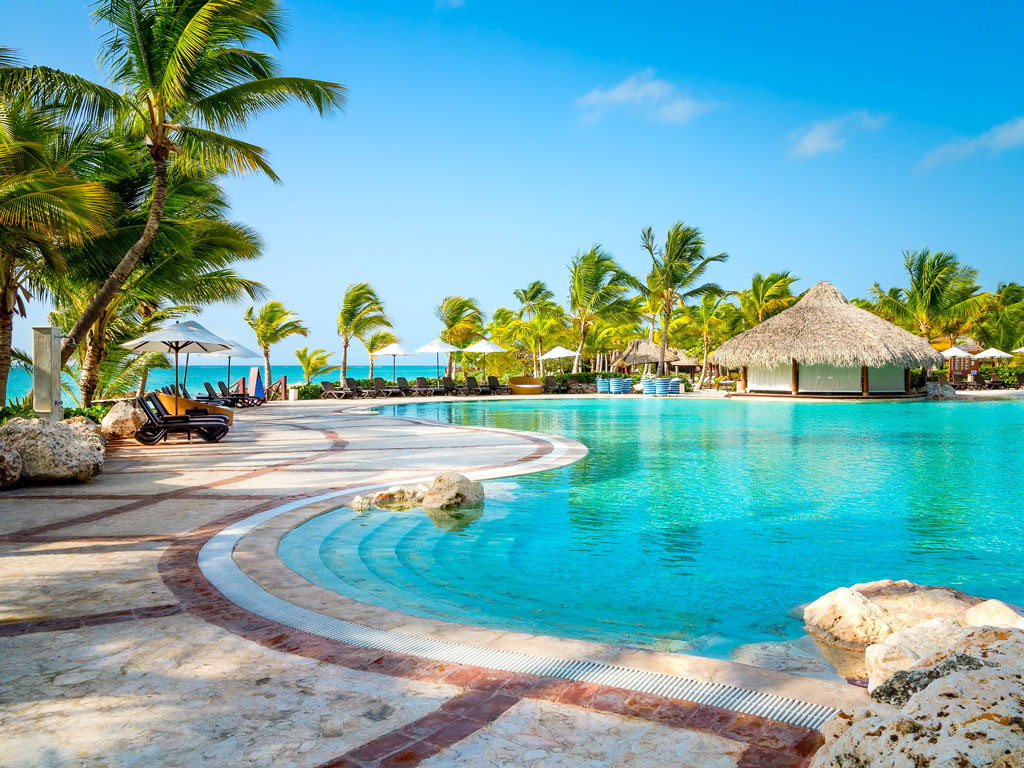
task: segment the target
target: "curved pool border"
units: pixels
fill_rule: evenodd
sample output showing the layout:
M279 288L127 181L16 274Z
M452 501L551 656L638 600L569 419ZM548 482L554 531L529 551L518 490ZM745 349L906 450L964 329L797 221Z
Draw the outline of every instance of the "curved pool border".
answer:
M505 639L526 648L538 640L564 648L568 653L544 654L497 647L485 640L470 643L452 639L447 629L475 629L439 620L424 620L353 601L306 582L277 559L276 544L297 525L340 505L347 497L395 484L421 482L429 477L414 476L334 491L284 503L234 522L205 538L197 552L197 566L210 584L235 606L271 622L317 637L343 642L357 648L394 653L423 660L473 666L507 673L603 686L683 700L814 729L835 713L840 698L841 685L719 660L570 641L564 639L504 632ZM460 469L473 479L489 479L541 471L573 463L587 455L585 446L564 438L496 428L454 425L416 417L388 416L399 421L445 427L457 431L466 429L514 435L544 446L529 456L506 464ZM263 537L261 555L273 554L271 567L286 570L302 582L297 588L320 604L319 610L299 604L295 585L281 595L263 587L238 560L238 552ZM410 633L376 625L372 616L364 623L330 615L323 609L324 600L334 601L334 611L360 606L427 626L427 633ZM643 667L664 667L665 658L678 661L691 675ZM366 406L340 411L347 414L365 416L368 410ZM646 663L633 665L612 662L621 656ZM589 652L579 653L580 645L599 650L599 659ZM804 696L780 695L796 688ZM750 683L745 686L719 680L723 679Z

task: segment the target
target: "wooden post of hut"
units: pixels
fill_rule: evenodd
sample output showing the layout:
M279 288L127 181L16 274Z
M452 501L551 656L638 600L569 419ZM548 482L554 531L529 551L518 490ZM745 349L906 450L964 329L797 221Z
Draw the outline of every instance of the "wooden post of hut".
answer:
M904 372L904 394L909 394L911 389L910 382L910 369L905 367Z
M797 395L799 388L799 370L797 361L793 358L792 363L792 376L791 391L792 395Z
M747 388L747 366L741 366L741 374L740 387L741 391L746 392Z
M869 397L869 373L867 365L861 367L861 393L863 397Z

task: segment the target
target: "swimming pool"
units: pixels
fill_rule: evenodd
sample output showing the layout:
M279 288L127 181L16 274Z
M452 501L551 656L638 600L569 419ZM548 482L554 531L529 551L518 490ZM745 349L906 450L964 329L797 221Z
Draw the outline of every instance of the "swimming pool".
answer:
M727 658L739 644L794 639L803 633L793 608L841 585L888 577L945 585L1014 602L1024 602L1024 536L1020 529L1024 419L1024 402L808 403L680 399L423 402L379 407L382 412L454 423L520 429L567 436L587 444L591 454L575 465L486 484L485 508L456 522L419 511L354 513L346 507L311 520L284 538L279 552L287 564L313 582L353 598L414 615L496 628Z

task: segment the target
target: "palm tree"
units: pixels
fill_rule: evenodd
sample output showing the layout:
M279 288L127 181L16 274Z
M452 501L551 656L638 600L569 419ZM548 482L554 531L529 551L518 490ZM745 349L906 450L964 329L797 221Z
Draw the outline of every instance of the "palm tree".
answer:
M310 352L307 346L295 351L296 356L303 371L306 385L311 385L314 377L323 376L338 370L340 366L333 366L329 364L329 359L332 354L321 348Z
M1024 286L1012 282L999 285L977 327L973 332L983 346L1007 351L1024 346Z
M689 323L699 336L702 349L701 377L695 388L700 389L708 378L708 358L713 342L725 340L728 335L729 321L731 317L738 317L736 307L726 301L725 296L708 293L701 296L700 303L687 308Z
M800 279L786 272L771 272L766 276L759 272L755 273L752 279L750 288L736 293L746 328L751 328L792 305L798 298L791 293L791 286Z
M264 357L265 369L265 386L269 387L272 382L271 374L270 347L293 335L307 336L308 330L301 324L296 315L285 307L280 301L270 300L257 310L251 306L246 310L244 319L253 330Z
M441 339L447 343L456 346L464 346L470 341L482 334L483 315L477 304L475 299L458 296L446 296L434 310L435 317L442 323ZM454 353L448 353L447 375L454 376Z
M904 251L904 262L910 282L909 286L895 291L883 291L877 282L872 288L872 294L880 314L892 316L897 322L912 324L920 334L930 341L942 327L956 321L965 321L980 315L990 302L990 294L980 294L977 271L960 263L956 255L950 252L932 252L927 248L914 252Z
M349 284L345 292L337 320L337 330L343 341L342 348L341 377L345 378L347 374L347 356L349 345L354 337L365 343L365 339L373 332L392 327L391 322L385 312L383 304L374 290L367 282Z
M658 376L667 376L666 356L668 341L667 329L676 305L690 298L710 293L722 294L722 290L714 283L698 283L711 263L728 261L728 255L724 253L709 256L704 253L705 242L699 229L685 226L678 221L669 229L663 248L656 247L653 230L649 227L642 231L642 246L652 258L652 266L647 285L655 298L660 310L662 332L659 356Z
M63 248L78 245L103 231L113 216L115 200L103 184L82 177L81 171L107 147L89 133L75 133L59 122L53 108L34 108L26 94L0 94L0 405L6 403L7 384L12 362L13 316L26 316L26 304L45 276L59 273L67 266Z
M400 340L393 332L380 330L372 333L367 337L359 339L363 342L369 356L369 377L372 381L374 377L374 363L375 359L373 353L392 343L396 343Z
M543 281L532 281L527 287L514 290L514 296L520 303L520 308L515 314L521 325L516 338L527 343L532 361L534 377L539 375L542 364L539 359L543 352L543 338L550 331L552 322L564 317L564 310L556 303L554 294Z
M574 360L573 373L579 373L581 360L588 335L598 320L624 321L635 311L626 296L631 289L640 289L639 283L597 245L586 252L578 252L570 264L569 287L569 318L577 339L577 355Z
M144 256L163 218L169 172L184 176L262 173L277 181L263 149L230 135L247 127L254 118L295 100L325 115L344 107L345 89L336 83L282 75L272 56L257 49L260 38L278 46L285 24L278 0L99 0L94 7L94 18L106 28L99 59L108 66L110 78L119 91L107 89L83 79L43 67L8 66L0 70L0 93L19 88L31 92L35 98L61 103L75 116L112 118L141 140L144 136L154 174L146 226L67 335L63 355L66 360Z

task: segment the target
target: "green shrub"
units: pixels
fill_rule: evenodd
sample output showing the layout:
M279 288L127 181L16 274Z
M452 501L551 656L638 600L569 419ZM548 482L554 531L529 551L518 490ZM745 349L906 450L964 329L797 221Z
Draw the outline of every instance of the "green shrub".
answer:
M300 385L291 387L292 389L296 389L298 392L298 398L301 400L311 400L320 399L322 394L322 389L319 383L314 384Z
M64 409L64 418L67 419L82 415L96 423L100 423L102 419L109 411L112 408L112 404L103 403L101 404L95 404L86 408L77 407Z

